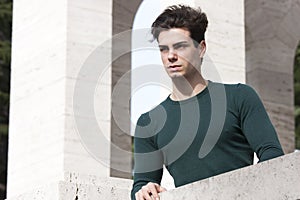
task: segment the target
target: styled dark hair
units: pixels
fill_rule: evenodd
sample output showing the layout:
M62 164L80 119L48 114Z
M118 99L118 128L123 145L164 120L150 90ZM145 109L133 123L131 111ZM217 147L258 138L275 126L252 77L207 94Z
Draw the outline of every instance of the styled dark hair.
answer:
M206 14L202 12L200 8L196 9L190 7L185 5L174 5L166 8L156 19L153 23L151 29L152 34L154 39L158 40L158 37L161 31L168 29L175 28L182 28L188 30L190 33L190 37L195 41L199 43L205 39L205 34L208 23Z

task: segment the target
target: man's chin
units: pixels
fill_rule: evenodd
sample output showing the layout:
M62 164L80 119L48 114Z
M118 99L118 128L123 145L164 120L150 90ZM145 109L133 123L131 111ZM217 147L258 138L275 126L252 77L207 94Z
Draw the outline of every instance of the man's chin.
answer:
M184 75L180 73L171 73L173 74L169 74L169 77L172 79L179 79L184 78Z
M168 75L170 76L168 77L173 78L178 78L183 77L182 74L178 73L173 73Z

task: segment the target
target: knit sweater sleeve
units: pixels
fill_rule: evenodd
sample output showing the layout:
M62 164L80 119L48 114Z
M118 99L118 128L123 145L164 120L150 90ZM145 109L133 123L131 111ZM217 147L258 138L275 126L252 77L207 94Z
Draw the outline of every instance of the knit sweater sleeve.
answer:
M135 130L134 145L134 181L133 186L131 192L131 200L135 200L135 193L137 192L145 185L149 182L157 183L160 184L162 176L163 170L163 157L155 142L155 134L149 125L152 122L148 114L143 114L139 119Z
M239 100L237 102L240 115L241 125L242 130L248 141L251 147L256 153L258 157L260 162L280 156L284 154L282 148L278 139L277 134L261 101L254 89L247 85L239 84L238 87L238 92L237 96Z

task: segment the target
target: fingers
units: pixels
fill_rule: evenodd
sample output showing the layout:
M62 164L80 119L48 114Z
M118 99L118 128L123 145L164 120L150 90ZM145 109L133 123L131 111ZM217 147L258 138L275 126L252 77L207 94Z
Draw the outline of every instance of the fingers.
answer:
M135 194L136 200L159 200L159 193L166 191L167 190L159 185L160 184L149 182L148 184L144 186Z
M152 200L152 197L151 199L150 194L146 191L142 189L141 189L134 195L136 196L136 200Z
M144 185L146 186L143 186L141 190L142 190L142 193L143 199L149 200L153 200L152 199L150 195L154 194L151 192L155 192L152 190L151 191L148 185Z
M147 187L150 191L151 192L154 199L157 200L159 199L159 197L158 193L160 192L159 187L160 189L160 185L156 183L151 183L151 182L146 185Z
M151 190L150 192L150 188L149 190L146 184L145 186L144 186L135 194L136 200L152 200L151 196L149 195L152 195Z
M168 191L167 190L167 189L163 187L159 186L159 190L157 191L162 192Z

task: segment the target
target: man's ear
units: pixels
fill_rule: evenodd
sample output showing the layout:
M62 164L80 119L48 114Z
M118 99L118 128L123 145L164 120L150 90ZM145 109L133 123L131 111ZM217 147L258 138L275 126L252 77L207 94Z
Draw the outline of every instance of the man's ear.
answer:
M199 54L200 58L203 58L206 51L206 44L205 40L203 40L199 43L198 47L199 51Z

